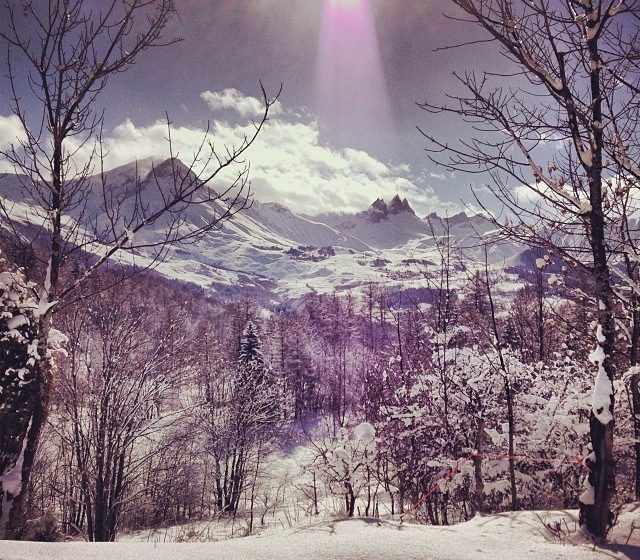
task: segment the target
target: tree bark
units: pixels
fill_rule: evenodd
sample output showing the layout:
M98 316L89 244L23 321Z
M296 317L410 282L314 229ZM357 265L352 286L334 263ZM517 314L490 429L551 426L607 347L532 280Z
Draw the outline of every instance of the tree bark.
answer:
M513 405L513 395L510 383L505 370L505 388L507 403L508 436L509 456L509 472L510 486L511 510L514 511L517 509L517 492L515 472L515 447L514 443L515 433L515 425Z
M614 404L613 388L614 372L614 350L615 330L613 310L614 297L607 257L605 222L602 195L602 175L603 131L597 126L593 126L593 158L588 172L589 182L589 201L592 209L589 216L590 238L593 257L593 271L599 314L599 322L604 340L601 344L604 351L604 359L601 365L611 385L610 412L613 416ZM590 419L590 433L595 460L588 475L588 480L594 490L595 499L593 504L580 504L580 520L584 522L591 533L598 538L605 538L612 519L611 503L615 490L615 465L613 457L613 440L614 420L609 421L605 426L596 416L592 409ZM602 122L602 98L600 89L599 68L590 72L593 122ZM600 61L597 39L587 41L591 60Z
M640 500L640 373L634 373L631 379L630 385L632 400L632 408L634 431L635 441L634 445L635 453L635 496L636 500Z
M484 514L485 512L485 500L484 485L482 473L482 460L484 437L485 422L484 419L479 419L478 422L475 443L475 452L473 456L474 472L476 509L477 513Z

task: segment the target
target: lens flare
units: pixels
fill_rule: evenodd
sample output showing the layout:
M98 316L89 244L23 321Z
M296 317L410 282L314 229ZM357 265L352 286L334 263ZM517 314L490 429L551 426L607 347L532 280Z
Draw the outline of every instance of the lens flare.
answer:
M343 145L362 144L363 136L370 144L366 148L378 146L383 142L388 146L395 141L396 137L388 91L378 44L370 0L324 0L317 58L316 106L319 114L321 126L325 125L332 139Z

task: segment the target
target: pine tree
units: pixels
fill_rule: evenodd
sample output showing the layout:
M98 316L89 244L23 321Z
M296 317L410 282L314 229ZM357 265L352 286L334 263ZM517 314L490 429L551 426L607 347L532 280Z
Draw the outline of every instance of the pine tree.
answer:
M266 366L264 356L262 350L262 343L258 334L257 326L250 319L246 324L240 339L239 354L240 375L239 384L242 386L249 386L255 388L261 385L264 381L264 377Z
M282 384L266 361L262 349L262 344L257 327L251 319L246 324L240 339L238 363L237 398L244 402L239 403L241 414L248 416L247 421L259 424L270 423L280 418L281 414L282 392Z

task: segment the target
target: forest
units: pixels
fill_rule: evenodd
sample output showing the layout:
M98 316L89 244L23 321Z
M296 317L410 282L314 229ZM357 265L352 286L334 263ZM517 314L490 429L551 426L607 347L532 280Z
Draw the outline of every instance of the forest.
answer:
M543 265L511 299L499 293L500 271L470 271L463 289L450 288L451 273L465 266L444 246L438 274L424 272L431 302L421 303L374 283L349 293L310 294L297 304L270 309L249 300L225 303L195 287L168 281L153 273L133 273L117 267L93 277L78 298L57 315L54 327L67 337L56 358L56 383L48 419L24 500L28 527L41 538L54 538L57 531L97 541L114 540L118 533L214 519L237 519L239 534L250 534L273 522L288 523L319 515L376 516L394 514L424 523L444 525L468 520L476 514L525 509L575 509L588 469L589 420L592 396L591 382L580 373L589 367L595 312L587 298L574 295L589 288L578 274L564 281L546 273ZM630 375L616 382L617 506L637 498L639 470ZM633 356L620 322L619 367L628 371Z
M288 30L298 40L317 29L317 49L279 50L284 19L271 3L211 3L214 8L169 0L110 0L97 6L87 0L7 1L0 6L0 43L6 52L0 89L0 540L112 542L125 537L213 541L329 519L403 530L459 524L466 530L507 519L525 525L540 511L570 510L577 528L542 522L544 541L581 532L575 558L585 558L585 543L602 545L621 518L628 537L615 536L620 558L633 557L640 486L640 33L639 0L451 0L437 25L424 17L425 2L406 2L407 12L368 0L288 2L306 10ZM424 49L441 57L425 71L415 61ZM282 70L283 79L261 81L254 73L268 67ZM182 60L210 64L213 77L189 68ZM409 31L417 15L434 36ZM310 59L317 55L316 93L311 92ZM529 532L532 554L548 544ZM507 530L497 536L513 546Z

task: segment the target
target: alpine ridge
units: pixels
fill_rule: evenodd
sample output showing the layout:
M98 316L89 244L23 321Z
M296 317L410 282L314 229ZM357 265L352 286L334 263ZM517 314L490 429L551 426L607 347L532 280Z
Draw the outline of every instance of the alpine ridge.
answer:
M267 299L283 300L300 297L310 291L324 292L356 288L369 282L382 282L397 290L421 290L425 276L438 260L438 249L447 223L451 242L465 254L466 267L472 268L484 259L477 248L481 237L492 229L491 223L481 215L469 216L462 212L447 219L432 212L423 219L416 215L408 200L397 194L388 202L379 198L367 209L354 214L329 213L312 216L299 215L280 203L253 201L249 207L193 243L172 247L167 258L156 267L164 275L196 284L206 289L226 293L251 293ZM174 171L181 181L197 180L180 160L149 158L107 171L104 179L106 200L117 202L122 220L133 213L136 197L143 197L146 211L153 212L173 185ZM17 175L3 174L0 178L0 194L12 209L13 218L24 227L38 227L37 217L27 211L29 193L23 192ZM89 203L81 210L89 213L96 224L107 224L111 217L104 211L103 178L95 176L90 183ZM188 230L225 211L223 202L203 199L202 203L190 208L181 226ZM523 248L511 244L493 248L489 255L494 264L517 263ZM158 222L140 233L140 240L154 243L161 237L165 224ZM146 255L142 251L134 256L122 252L118 257L126 262L145 265ZM458 270L460 284L465 282L467 271Z

